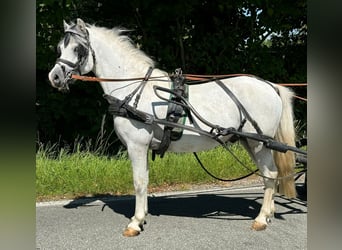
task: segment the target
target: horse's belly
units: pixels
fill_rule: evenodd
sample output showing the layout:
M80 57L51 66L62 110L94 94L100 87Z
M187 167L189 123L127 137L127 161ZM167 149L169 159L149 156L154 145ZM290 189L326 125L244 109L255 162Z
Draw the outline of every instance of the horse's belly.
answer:
M168 151L173 152L194 152L205 151L213 148L219 145L219 143L215 140L205 136L201 136L197 134L192 134L188 133L190 134L182 134L184 135L180 139L176 141L172 141L168 149Z

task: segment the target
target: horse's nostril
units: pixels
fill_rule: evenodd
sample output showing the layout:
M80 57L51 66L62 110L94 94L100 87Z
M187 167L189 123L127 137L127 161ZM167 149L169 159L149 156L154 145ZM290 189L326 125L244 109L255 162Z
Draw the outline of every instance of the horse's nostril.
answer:
M53 78L53 82L56 84L59 84L60 82L60 78L58 74L55 74Z

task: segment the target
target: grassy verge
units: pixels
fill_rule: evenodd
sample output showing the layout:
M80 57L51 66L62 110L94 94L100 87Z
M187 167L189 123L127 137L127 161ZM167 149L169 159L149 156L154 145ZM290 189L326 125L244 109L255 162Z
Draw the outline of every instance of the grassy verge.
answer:
M133 188L132 173L129 160L124 152L114 157L109 157L87 151L83 151L77 150L71 153L63 150L56 151L53 147L40 147L36 156L36 197L37 201L65 198L72 198L81 196L104 195L112 195L133 194ZM158 156L155 161L150 161L150 182L149 186L150 190L158 190L158 188L176 185L180 188L195 184L208 184L217 182L200 168L196 160L192 154L185 154L167 153L162 160ZM221 178L235 178L246 174L250 172L236 162L229 152L221 147L205 152L199 153L199 157L208 170ZM255 168L245 150L238 144L234 144L231 148L240 160L255 170Z

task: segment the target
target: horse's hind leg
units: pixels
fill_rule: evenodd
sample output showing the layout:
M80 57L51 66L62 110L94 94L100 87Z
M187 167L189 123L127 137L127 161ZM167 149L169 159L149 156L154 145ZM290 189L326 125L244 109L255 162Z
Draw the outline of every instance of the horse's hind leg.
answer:
M273 155L270 149L266 148L262 143L253 141L248 141L243 143L243 144L249 153L259 169L260 173L264 176L269 177L263 179L265 188L264 191L264 197L263 201L262 206L258 215L255 219L252 225L252 229L257 230L257 231L266 229L269 219L274 215L275 209L274 201L274 197L276 182L275 178L277 177L278 173L276 166L273 159Z

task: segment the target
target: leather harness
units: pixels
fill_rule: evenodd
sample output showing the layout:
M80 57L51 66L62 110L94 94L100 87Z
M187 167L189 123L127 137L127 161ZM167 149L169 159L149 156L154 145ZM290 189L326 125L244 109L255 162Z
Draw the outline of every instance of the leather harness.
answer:
M158 86L154 86L155 93L159 98L168 102L168 106L163 134L159 147L159 148L152 151L152 159L154 160L157 153L162 159L171 142L181 138L184 128L181 124L187 118L192 122L193 121L192 114L193 113L203 122L207 125L212 128L210 135L216 129L222 130L218 135L225 135L230 134L226 131L234 131L241 132L243 127L247 120L252 124L258 134L259 135L263 135L262 131L255 120L250 115L238 99L233 93L221 80L217 79L215 81L229 96L234 102L239 109L241 120L240 125L237 130L232 128L224 129L205 120L195 111L187 100L188 96L188 84L180 69L177 69L175 74L171 77L173 89L169 89ZM156 120L154 116L145 112L138 110L137 105L144 88L153 70L154 69L150 67L141 84L122 100L112 96L104 94L104 98L109 102L109 106L108 110L110 114L133 119L149 124L153 124ZM166 99L160 95L159 95L157 91L161 91L170 93L170 99ZM238 134L233 134L229 141L234 142L241 138ZM136 94L136 98L132 107L129 103Z

